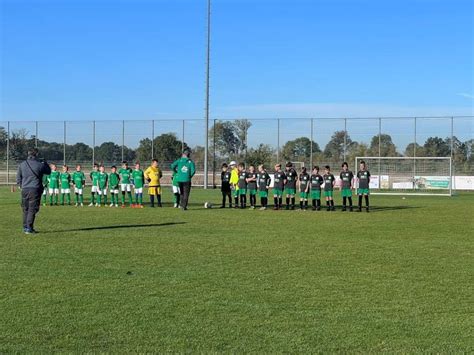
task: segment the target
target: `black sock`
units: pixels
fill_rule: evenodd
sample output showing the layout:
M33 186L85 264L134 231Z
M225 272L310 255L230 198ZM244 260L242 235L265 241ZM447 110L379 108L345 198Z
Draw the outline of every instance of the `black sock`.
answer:
M330 205L330 201L328 200L326 200L326 203L329 208Z
M290 198L288 197L286 197L286 205L288 206L290 202Z
M365 195L365 202L367 207L369 207L369 196L367 195Z
M351 208L353 204L352 197L348 197L349 205Z
M239 204L239 199L240 198L236 197L235 196L234 201L235 206L238 206Z
M154 195L150 195L150 203L153 208L154 205L154 198L155 196Z
M306 209L308 206L308 200L305 200L304 203Z
M291 203L294 208L295 205L295 197L292 197L291 199Z
M346 197L343 197L343 206L346 207L346 203L347 199Z
M274 206L277 207L278 207L278 197L274 197Z
M359 195L358 198L358 207L361 208L362 208L362 195Z
M303 209L303 202L304 201L300 200L300 208Z
M334 206L334 200L330 200L330 203L333 208Z
M279 197L279 207L282 207L283 198L281 197Z
M321 200L319 199L316 200L317 207L320 207L321 205Z
M316 199L312 199L312 206L315 207L316 207Z
M161 196L159 193L157 196L157 204L160 205L161 205Z

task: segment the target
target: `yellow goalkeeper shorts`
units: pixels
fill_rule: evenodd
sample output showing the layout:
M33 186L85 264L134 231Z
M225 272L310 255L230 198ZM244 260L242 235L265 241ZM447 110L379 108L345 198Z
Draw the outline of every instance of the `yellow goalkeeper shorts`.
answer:
M159 186L157 187L149 187L148 192L149 195L161 195L161 187Z

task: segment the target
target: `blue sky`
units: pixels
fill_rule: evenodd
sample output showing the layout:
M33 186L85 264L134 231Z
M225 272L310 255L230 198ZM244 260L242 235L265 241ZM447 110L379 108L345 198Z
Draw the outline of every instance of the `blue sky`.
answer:
M473 2L469 0L286 0L213 0L211 83L211 118L432 116L474 114L473 25ZM1 0L1 97L0 120L56 120L201 119L204 114L206 0ZM472 124L468 120L460 129L472 136Z

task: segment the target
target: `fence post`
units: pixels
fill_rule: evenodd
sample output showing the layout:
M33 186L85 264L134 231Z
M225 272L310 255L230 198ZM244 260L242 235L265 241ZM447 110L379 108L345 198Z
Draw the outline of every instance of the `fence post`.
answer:
M277 119L277 163L280 163L280 119Z
M185 141L184 143L185 137L185 121L183 118L182 123L182 141L181 139L182 147L182 152L184 149L184 145Z
M346 161L346 155L347 137L347 118L344 118L344 138L343 157L343 161Z
M216 168L216 138L215 134L216 126L216 119L214 119L213 122L213 167L212 184L214 189L216 186L215 180Z
M35 121L35 148L38 148L38 121Z
M154 135L155 137L154 128L154 120L151 121L152 125L151 132L152 132L151 143L151 159L154 159Z
M380 167L381 161L381 132L382 120L383 119L379 118L379 128L378 147L378 158L379 156L378 163L378 174L379 184L379 188L380 190L381 178L381 165Z
M126 121L122 120L122 142L121 155L122 161L126 160L124 158L124 145L125 129L125 122Z
M9 184L9 168L10 150L10 121L8 121L7 124L7 145L6 164L6 173L7 171L6 180L8 186Z
M92 167L95 162L95 154L96 138L95 134L96 132L95 121L93 121L93 139L92 156Z
M451 178L450 187L450 194L452 197L453 186L455 190L455 171L454 152L454 117L451 117L451 152L450 171L450 180Z
M63 165L66 165L66 121L64 121L63 124Z
M312 169L313 163L313 118L311 118L310 131L310 169Z
M414 117L414 136L413 155L413 189L415 189L415 185L416 167L416 154L417 136L417 119L418 118Z

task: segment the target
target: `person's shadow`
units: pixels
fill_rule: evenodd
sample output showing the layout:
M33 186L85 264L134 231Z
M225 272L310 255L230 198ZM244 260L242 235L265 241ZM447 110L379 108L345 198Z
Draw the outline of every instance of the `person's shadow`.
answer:
M187 222L166 222L164 223L138 224L117 225L103 226L97 226L78 228L49 231L41 232L41 234L61 233L68 232L76 232L87 231L102 230L119 229L134 228L134 229L138 228L159 227L163 227L183 224Z

